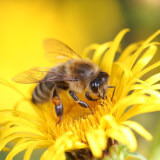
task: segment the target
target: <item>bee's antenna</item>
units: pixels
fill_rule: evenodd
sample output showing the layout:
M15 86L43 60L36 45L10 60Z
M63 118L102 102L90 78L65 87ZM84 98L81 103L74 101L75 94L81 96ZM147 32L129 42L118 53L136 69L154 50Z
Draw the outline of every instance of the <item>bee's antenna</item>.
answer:
M108 86L108 88L114 88L111 99L112 102L113 98L115 92L116 86Z

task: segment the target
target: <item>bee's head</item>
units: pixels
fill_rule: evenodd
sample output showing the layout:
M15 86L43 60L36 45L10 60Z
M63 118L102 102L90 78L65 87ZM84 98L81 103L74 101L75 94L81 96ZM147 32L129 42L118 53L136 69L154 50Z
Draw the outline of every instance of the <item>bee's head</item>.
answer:
M105 98L105 94L109 84L109 76L106 72L102 72L102 70L95 79L91 81L90 86L90 88L94 95L98 95L97 96L104 99Z

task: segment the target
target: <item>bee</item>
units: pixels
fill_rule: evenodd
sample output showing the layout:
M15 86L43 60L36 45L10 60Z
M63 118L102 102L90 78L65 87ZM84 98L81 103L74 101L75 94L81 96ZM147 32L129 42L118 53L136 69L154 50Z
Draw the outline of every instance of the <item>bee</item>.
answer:
M115 91L115 86L109 86L110 78L109 74L103 71L95 64L89 60L84 59L78 54L65 44L57 40L53 39L48 39L44 41L44 46L46 55L49 60L60 63L55 66L50 68L40 67L33 68L18 75L13 78L14 82L25 83L38 83L33 91L32 96L32 102L35 104L41 104L51 100L55 106L55 110L56 114L59 118L58 124L62 120L63 112L63 104L61 101L60 94L61 90L68 91L72 99L78 103L82 107L90 109L91 113L93 114L91 107L85 102L79 99L77 95L79 93L83 93L85 89L85 96L88 100L92 101L96 101L101 98L105 99L104 98L109 87L114 89L111 100L112 99Z

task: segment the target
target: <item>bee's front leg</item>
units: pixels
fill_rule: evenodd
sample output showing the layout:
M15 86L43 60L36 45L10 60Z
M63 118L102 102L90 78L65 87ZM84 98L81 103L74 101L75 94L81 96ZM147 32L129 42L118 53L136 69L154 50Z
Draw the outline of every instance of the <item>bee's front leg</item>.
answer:
M93 101L97 101L99 99L96 99L92 98L89 94L89 92L86 92L85 95L88 100Z
M73 91L69 90L69 93L74 100L81 106L85 108L89 108L92 114L93 114L93 112L89 105L83 101L80 100Z
M56 115L60 118L58 122L56 123L59 124L61 122L63 114L63 105L58 94L56 90L54 90L53 95L52 101L55 105L55 107Z

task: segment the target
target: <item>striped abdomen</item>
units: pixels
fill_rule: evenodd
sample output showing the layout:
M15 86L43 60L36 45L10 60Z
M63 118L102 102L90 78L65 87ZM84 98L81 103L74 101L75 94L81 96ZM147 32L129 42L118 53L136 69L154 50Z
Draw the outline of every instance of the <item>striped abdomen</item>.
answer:
M62 73L64 74L65 73L65 69L63 65L57 67L55 67L51 69L51 72L48 72L46 76L45 76L43 80L46 80L46 82L42 82L37 85L32 94L32 102L35 104L40 104L48 101L55 96L58 96L57 90L61 89L63 90L67 90L68 88L69 87L67 82L63 81L47 81L47 79L52 77L56 75L53 74L53 72Z
M54 87L55 86L54 82L42 82L38 84L34 90L32 94L32 102L35 104L39 104L49 101L53 93Z

